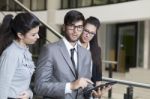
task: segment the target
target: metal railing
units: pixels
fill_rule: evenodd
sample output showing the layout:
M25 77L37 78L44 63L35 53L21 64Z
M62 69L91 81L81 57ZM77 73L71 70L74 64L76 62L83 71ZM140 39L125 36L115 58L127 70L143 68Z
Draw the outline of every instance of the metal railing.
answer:
M114 79L113 76L113 70L112 65L116 65L119 63L116 61L111 61L103 60L102 62L106 64L108 64L108 77L102 77L102 81L110 82L115 81L118 83L116 84L127 85L128 86L126 90L128 91L124 94L124 99L133 99L133 87L139 87L143 88L150 89L150 84L148 84L136 82L124 80ZM112 90L113 89L109 90L108 94L108 98L111 99L112 95Z
M136 82L124 80L121 80L112 78L102 77L102 80L105 81L109 82L116 81L117 83L118 84L125 85L129 86L126 88L126 93L124 93L124 99L133 99L133 95L134 91L133 93L133 87L138 87L143 88L150 89L150 84L148 84ZM110 98L108 93L108 95L109 99L111 99L111 96Z
M130 85L131 86L145 88L150 89L150 84L148 84L136 82L124 80L114 79L115 78L102 77L102 80L105 81L109 82L112 81L117 81L118 84L126 85Z
M113 68L112 66L113 64L116 65L119 63L116 61L114 61L102 60L103 63L108 64L108 77L111 78L113 77ZM112 89L110 89L108 93L108 97L111 98L112 96Z
M116 61L114 61L102 60L103 63L112 64L118 64L118 62Z

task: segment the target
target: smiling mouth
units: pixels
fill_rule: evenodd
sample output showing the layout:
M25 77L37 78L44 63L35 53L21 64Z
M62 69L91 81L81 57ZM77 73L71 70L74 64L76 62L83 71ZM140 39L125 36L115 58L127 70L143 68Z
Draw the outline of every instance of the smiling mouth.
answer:
M77 37L77 35L73 35L73 37Z

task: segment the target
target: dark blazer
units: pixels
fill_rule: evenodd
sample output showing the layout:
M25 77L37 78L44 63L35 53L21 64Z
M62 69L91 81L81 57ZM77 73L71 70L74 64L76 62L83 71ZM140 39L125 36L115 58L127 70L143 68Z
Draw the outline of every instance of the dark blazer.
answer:
M74 91L70 94L65 94L65 87L67 82L71 82L75 80L77 75L79 77L77 78L83 77L91 79L91 56L90 52L80 46L77 46L78 52L77 51L78 59L78 74L76 74L74 69L68 52L66 46L63 41L64 40L59 40L61 41L55 42L56 43L46 45L42 50L42 51L39 57L38 64L37 69L36 67L35 84L35 92L39 95L52 97L49 99L75 99L75 98L78 93L77 91ZM79 94L77 99L83 99L83 96Z

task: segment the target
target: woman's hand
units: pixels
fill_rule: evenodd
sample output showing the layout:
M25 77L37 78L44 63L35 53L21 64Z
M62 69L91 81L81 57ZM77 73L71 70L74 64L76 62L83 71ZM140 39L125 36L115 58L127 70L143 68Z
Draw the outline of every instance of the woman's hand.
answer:
M29 93L26 91L22 92L17 98L22 99L29 99Z
M92 96L97 99L100 99L103 94L107 92L107 91L111 89L111 85L106 86L108 87L103 87L101 90L99 87L97 91L93 90L92 92Z

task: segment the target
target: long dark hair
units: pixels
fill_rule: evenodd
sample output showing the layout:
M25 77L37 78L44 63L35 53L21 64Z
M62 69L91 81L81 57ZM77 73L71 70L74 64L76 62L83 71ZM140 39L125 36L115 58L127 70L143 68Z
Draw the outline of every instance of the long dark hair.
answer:
M37 27L40 24L38 19L33 15L30 13L20 13L16 15L14 19L13 20L13 15L9 15L11 14L5 16L1 25L0 26L0 43L1 41L0 46L0 56L4 50L11 44L13 40L19 39L17 35L17 33L20 33L24 35L33 28Z
M96 66L95 70L92 71L95 71L99 74L101 75L95 75L96 77L100 77L97 79L102 80L101 76L102 78L102 67L101 54L101 49L98 44L97 37L97 33L90 42L90 49L92 58L93 64L94 65ZM93 81L96 81L94 79L93 77Z
M98 73L100 75L95 75L95 74L94 72L95 79L93 76L93 79L92 79L94 82L98 80L96 79L101 80L102 74L102 69L101 54L101 49L98 44L97 33L96 34L96 36L95 34L93 38L90 42L90 51L92 56L93 66L94 64L93 69L93 71ZM91 17L87 18L84 24L85 25L89 23L90 24L94 25L96 28L96 33L97 31L98 33L98 29L100 28L100 23L99 19L95 18L97 17L89 16Z

